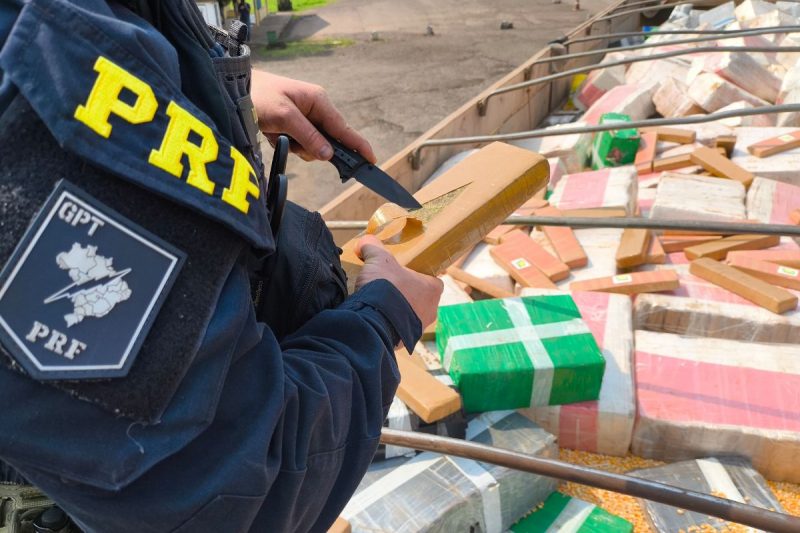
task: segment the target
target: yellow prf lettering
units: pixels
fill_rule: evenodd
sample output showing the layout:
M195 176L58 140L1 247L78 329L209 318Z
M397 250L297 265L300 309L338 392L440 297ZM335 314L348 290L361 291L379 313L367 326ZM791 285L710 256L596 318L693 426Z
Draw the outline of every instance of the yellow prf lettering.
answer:
M231 147L231 157L234 163L231 179L229 186L223 190L221 199L247 215L250 205L247 199L248 195L259 198L260 190L257 184L250 180L251 175L255 177L255 173L252 167L243 154L240 153L235 147Z
M215 185L209 178L207 173L206 164L216 160L218 153L218 144L211 129L205 124L173 101L171 101L166 112L170 119L159 150L152 150L149 157L149 163L179 178L183 175L182 156L186 155L189 162L189 172L185 182L210 195L214 193ZM197 145L189 141L189 136L193 132L201 137L201 143Z
M98 74L94 84L85 104L77 107L74 113L75 118L103 137L108 138L112 132L112 127L108 120L112 113L132 124L138 124L151 121L155 115L158 105L152 89L148 84L106 58L101 56L95 62L94 69ZM135 103L130 105L119 99L122 89L130 90L136 97Z

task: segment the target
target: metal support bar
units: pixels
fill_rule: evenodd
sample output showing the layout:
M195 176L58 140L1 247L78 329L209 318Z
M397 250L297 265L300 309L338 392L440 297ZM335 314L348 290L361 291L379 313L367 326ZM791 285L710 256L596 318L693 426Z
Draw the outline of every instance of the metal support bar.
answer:
M780 533L795 533L800 530L800 518L710 495L626 475L610 473L594 469L490 446L470 441L383 428L381 438L381 443L452 455L554 478L560 479L638 497L738 523L758 529Z
M481 117L485 114L489 99L494 96L538 85L584 73L616 66L639 62L652 61L674 57L704 53L739 52L765 52L769 53L786 52L800 52L800 46L789 46L785 47L771 46L711 46L707 47L699 47L676 50L643 56L629 57L619 60L570 69L562 72L503 87L496 89L483 98L478 105L479 112L483 110Z
M763 224L709 221L676 221L628 217L613 217L599 218L577 217L511 216L501 224L514 225L537 226L563 226L575 228L630 228L654 230L674 230L690 232L701 232L724 235L729 234L747 234L774 235L800 237L800 226L777 224ZM367 221L331 221L326 223L329 229L344 230L362 230L367 228Z
M560 44L569 45L584 42L588 42L600 40L605 40L618 39L626 37L648 36L671 35L733 35L753 30L742 29L738 30L666 30L647 32L642 31L632 32L624 32L605 34L597 34L565 40ZM800 31L800 26L776 26L761 29L770 30L775 33L791 33Z
M800 26L791 26L789 30L776 30L769 28L763 28L748 30L742 30L735 34L717 35L712 35L701 37L653 43L646 43L630 46L605 48L573 53L539 59L532 62L530 66L546 63L556 62L604 54L611 52L623 52L693 43L715 41L768 34L791 33L800 32Z
M627 122L622 127L619 123L613 124L601 124L589 126L563 127L551 129L541 129L512 133L438 139L428 139L415 148L408 156L414 170L419 168L421 157L421 150L426 147L435 146L448 146L462 144L476 144L497 141L510 141L551 136L555 136L618 130L623 127L628 128L639 128L707 123L729 118L790 112L800 112L800 104L785 104L725 111L702 115L686 117L651 119Z

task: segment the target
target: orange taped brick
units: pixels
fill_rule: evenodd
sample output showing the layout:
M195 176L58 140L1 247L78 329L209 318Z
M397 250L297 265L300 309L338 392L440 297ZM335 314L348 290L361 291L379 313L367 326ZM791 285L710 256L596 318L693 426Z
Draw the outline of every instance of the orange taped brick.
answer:
M699 164L693 161L691 152L686 154L684 154L658 159L654 160L653 165L653 172L659 172L671 170L675 170ZM725 152L724 148L713 148L712 150L721 156L725 156Z
M661 243L659 238L655 236L651 236L650 244L645 261L649 264L664 264L666 261L666 253Z
M725 258L728 252L736 250L755 250L767 248L780 244L780 237L776 235L758 235L746 234L744 235L734 235L710 242L689 247L684 249L684 253L688 259L692 260L705 257L720 260Z
M504 236L511 231L522 226L501 224L488 233L483 239L486 243L495 245L501 243ZM515 211L511 216L529 216L533 214L536 208L534 207L526 207L527 204L533 205L537 205L542 201L534 198Z
M617 208L613 207L605 208L585 208L561 210L562 216L567 217L603 218L608 217L612 217L619 218L627 216L627 211L623 208Z
M754 178L753 174L731 161L726 157L720 154L717 149L702 147L689 154L693 163L699 165L714 176L726 178L738 181L748 188Z
M800 225L800 209L795 209L790 212L789 217L790 221L794 224L796 225Z
M690 265L690 273L736 294L766 309L779 314L795 309L798 301L796 296L784 289L777 287L732 267L709 258L705 257L694 261Z
M330 527L326 533L351 533L351 526L349 522L345 519L339 516L334 523Z
M670 142L681 144L689 144L694 142L696 138L696 132L693 130L688 130L670 127L656 127L651 130L649 129L644 131L657 133L656 134L659 141Z
M505 235L501 244L491 249L490 253L495 260L502 267L523 286L541 287L537 274L532 271L537 271L553 281L559 281L569 276L569 267L549 253L541 246L520 230L515 230Z
M433 423L461 409L461 397L457 392L439 381L425 370L412 362L412 358L404 349L396 350L396 357L401 378L396 394L407 406L423 420L428 423Z
M793 149L800 146L800 130L793 132L765 139L748 146L748 151L753 155L760 158L767 157L779 153Z
M456 266L452 266L447 269L447 273L456 280L465 283L476 290L494 298L506 298L513 297L514 294L488 281L473 275Z
M744 272L769 283L791 289L800 290L800 269L785 266L749 258L736 257L728 260L728 264Z
M663 248L666 253L669 253L681 251L689 247L714 241L722 239L722 237L718 235L666 235L661 237L660 241Z
M800 251L794 250L755 250L753 251L733 251L728 253L727 258L728 261L734 261L744 259L751 259L773 263L794 268L800 268Z
M540 228L549 241L561 261L571 269L576 268L583 267L588 264L588 258L580 243L577 239L573 230L569 227L544 226ZM562 212L558 209L551 206L535 210L535 215L539 216L558 217L563 216Z
M723 148L725 152L724 154L726 157L730 157L735 147L736 141L737 140L735 135L720 135L715 139L714 144L714 148Z
M650 292L657 292L673 290L679 287L679 277L677 272L673 270L659 270L655 271L637 272L607 277L577 281L570 284L570 291L594 291L627 294L634 294Z
M657 136L655 132L651 132L641 134L640 139L639 149L636 154L634 163L638 174L647 174L653 172L653 162L656 158Z
M649 230L643 229L627 228L623 232L616 254L616 264L618 268L629 268L640 265L645 264L650 245L651 236Z

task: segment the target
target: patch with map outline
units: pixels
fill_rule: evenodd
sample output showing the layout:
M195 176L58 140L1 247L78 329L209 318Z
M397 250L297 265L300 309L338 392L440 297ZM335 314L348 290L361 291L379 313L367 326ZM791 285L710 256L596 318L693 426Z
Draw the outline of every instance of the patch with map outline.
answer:
M129 220L66 180L60 180L0 273L0 341L16 361L32 377L39 380L59 380L104 379L126 376L185 260L183 252Z

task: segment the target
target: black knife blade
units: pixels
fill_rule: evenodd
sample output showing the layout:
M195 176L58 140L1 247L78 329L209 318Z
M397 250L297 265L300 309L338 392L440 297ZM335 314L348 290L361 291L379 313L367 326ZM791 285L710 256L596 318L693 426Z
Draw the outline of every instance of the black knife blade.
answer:
M337 169L343 183L352 178L358 181L382 197L407 209L418 209L422 207L418 201L394 179L379 168L368 161L356 151L350 149L329 135L323 134L333 147L334 154L330 161Z

